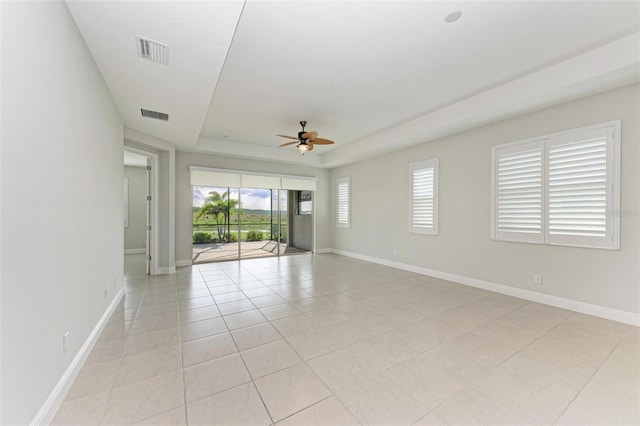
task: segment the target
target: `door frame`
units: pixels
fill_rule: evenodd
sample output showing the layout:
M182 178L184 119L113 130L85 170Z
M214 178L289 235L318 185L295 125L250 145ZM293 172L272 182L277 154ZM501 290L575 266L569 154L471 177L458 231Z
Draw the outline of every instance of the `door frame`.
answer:
M151 257L150 275L159 275L158 259L159 247L158 243L159 237L158 221L159 211L159 207L158 198L159 194L158 167L158 155L152 152L124 145L123 151L128 151L145 156L150 159L151 171L150 187L147 192L151 195L151 216L150 220L151 230L151 245L147 239L146 245Z

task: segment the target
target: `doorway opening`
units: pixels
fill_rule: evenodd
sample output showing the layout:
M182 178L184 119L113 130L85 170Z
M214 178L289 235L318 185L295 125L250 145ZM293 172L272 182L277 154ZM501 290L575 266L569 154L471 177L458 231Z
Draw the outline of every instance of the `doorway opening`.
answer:
M155 228L152 224L155 219L156 204L152 193L154 189L154 166L155 156L133 148L126 148L124 152L124 186L123 190L124 196L124 257L125 275L148 275L157 273L157 262L153 262L155 250L153 233Z
M192 260L193 264L253 258L277 256L311 252L312 246L313 220L312 191L299 191L275 189L215 187L193 186L193 245Z

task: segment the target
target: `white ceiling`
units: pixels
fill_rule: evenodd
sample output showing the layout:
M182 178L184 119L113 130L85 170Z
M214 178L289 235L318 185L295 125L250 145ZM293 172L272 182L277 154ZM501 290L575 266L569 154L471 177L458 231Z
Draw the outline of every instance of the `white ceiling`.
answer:
M120 109L128 128L175 143L176 149L328 167L332 167L429 140L520 113L640 80L640 2L559 2L297 1L247 1L157 2L98 2L68 1L69 7ZM277 148L284 140L274 134L297 135L300 119L309 121L307 128L337 143L332 146L320 146L302 158L293 147ZM141 59L136 53L136 34L170 45L168 67ZM140 117L140 107L170 113L169 123ZM462 19L452 24L444 22L445 14L461 9Z

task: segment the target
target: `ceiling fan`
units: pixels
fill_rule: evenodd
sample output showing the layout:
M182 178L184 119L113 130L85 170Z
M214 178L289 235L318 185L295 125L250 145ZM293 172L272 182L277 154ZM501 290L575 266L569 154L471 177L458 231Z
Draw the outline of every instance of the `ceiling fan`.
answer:
M290 139L294 139L296 141L284 143L278 146L281 147L295 144L301 154L303 155L307 152L313 150L314 145L327 145L334 144L334 142L330 140L317 137L318 133L316 132L306 132L305 127L308 123L305 121L300 121L300 125L302 126L302 131L298 132L298 136L296 137L278 134L278 136Z

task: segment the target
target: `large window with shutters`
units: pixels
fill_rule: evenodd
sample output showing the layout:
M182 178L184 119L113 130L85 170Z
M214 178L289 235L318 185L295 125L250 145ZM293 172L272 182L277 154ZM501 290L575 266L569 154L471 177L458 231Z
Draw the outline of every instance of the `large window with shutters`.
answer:
M492 238L497 240L610 249L619 249L620 227L620 134L621 124L619 120L494 147L492 151Z
M337 180L337 185L336 190L337 198L336 202L337 208L337 214L336 223L337 227L350 228L350 177L344 177Z
M432 159L416 163L410 164L410 233L437 235L438 231L438 211L437 207L438 171L438 159Z

